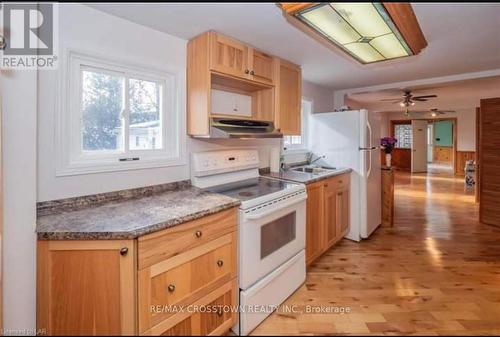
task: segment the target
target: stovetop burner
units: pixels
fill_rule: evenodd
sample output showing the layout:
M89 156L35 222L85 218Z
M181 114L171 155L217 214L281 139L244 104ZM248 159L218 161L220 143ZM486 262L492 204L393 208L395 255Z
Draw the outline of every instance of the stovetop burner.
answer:
M218 193L244 201L253 199L292 188L296 188L297 184L263 177L257 177L249 179L207 188L207 190L216 193Z

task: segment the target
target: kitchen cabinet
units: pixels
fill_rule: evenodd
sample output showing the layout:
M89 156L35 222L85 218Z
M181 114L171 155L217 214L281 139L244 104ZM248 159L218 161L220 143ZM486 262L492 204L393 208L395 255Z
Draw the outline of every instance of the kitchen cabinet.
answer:
M113 240L109 241L38 241L37 282L37 327L45 330L48 335L119 335L126 334L133 335L136 331L135 266L136 254L134 240L117 241Z
M210 35L210 62L211 70L217 71L226 74L244 78L249 78L248 47L244 44L218 33L212 32Z
M307 185L307 195L306 228L306 263L308 264L321 255L324 251L323 228L322 224L324 215L323 212L323 204L324 192L323 187L324 183L322 181Z
M187 55L187 126L188 134L197 137L205 137L209 135L210 119L214 117L251 119L255 120L272 121L287 134L300 134L301 76L301 71L300 67L236 40L213 31L209 31L194 38L188 42ZM213 91L219 91L216 97L221 97L220 91L245 96L251 100L250 111L241 112L231 104L222 108L220 103L212 104L214 98ZM274 111L281 108L279 116Z
M272 56L263 52L261 52L253 48L249 48L248 57L248 61L250 72L250 77L252 80L261 82L269 84L274 84L275 62L275 58Z
M309 265L320 256L344 237L348 233L350 226L350 173L340 175L325 179L318 182L307 185L307 191L308 195L307 206L306 233L306 263Z
M276 118L275 119L277 128L285 135L301 135L301 102L302 98L301 93L301 68L298 66L284 60L278 60L276 69L277 87L275 101L276 106L275 111Z
M154 233L131 240L38 241L37 300L37 327L52 335L66 334L71 335L166 335L205 334L224 335L236 322L236 313L226 309L237 304L238 289L237 278L237 209L233 208ZM208 306L211 312L180 310L189 306L196 307Z

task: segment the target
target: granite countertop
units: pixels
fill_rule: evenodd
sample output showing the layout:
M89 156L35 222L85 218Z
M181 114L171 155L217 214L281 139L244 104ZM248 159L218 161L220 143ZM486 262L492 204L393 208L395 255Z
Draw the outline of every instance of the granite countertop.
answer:
M161 230L239 205L241 201L218 194L205 191L187 184L177 184L173 187L158 189L144 195L143 191L139 193L128 193L132 190L123 191L128 197L119 196L114 192L112 201L106 201L107 195L83 197L51 202L38 207L39 211L36 230L39 240L91 240L134 239L140 236ZM94 203L95 199L100 199L98 203ZM77 201L79 206L74 206Z
M309 184L339 175L352 172L352 169L348 168L340 168L332 171L331 172L318 174L305 172L300 172L294 171L289 169L279 173L271 172L263 173L264 176L286 180L305 184Z

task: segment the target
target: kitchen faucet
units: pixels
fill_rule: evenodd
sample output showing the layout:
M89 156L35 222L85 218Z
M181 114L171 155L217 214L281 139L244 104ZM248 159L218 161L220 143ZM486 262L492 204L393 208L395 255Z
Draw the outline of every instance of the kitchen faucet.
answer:
M325 155L320 156L317 158L313 160L310 160L313 158L314 154L311 152L308 158L308 165L311 165L317 161L326 157Z

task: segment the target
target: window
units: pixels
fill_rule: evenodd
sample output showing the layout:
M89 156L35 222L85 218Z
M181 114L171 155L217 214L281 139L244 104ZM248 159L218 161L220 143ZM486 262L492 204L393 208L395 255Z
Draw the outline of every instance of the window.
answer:
M397 140L397 142L395 146L397 148L401 148L410 149L412 144L412 128L411 124L395 124L394 127L394 136Z
M285 150L306 150L307 145L306 142L307 132L306 132L308 125L308 119L311 113L312 109L312 101L302 100L301 111L301 135L284 136L283 139Z
M57 173L61 175L176 165L183 164L180 145L180 118L176 102L175 75L118 64L71 52L68 56L68 70L63 79L67 85L68 97L61 109L59 137L57 143L60 147L61 158Z

